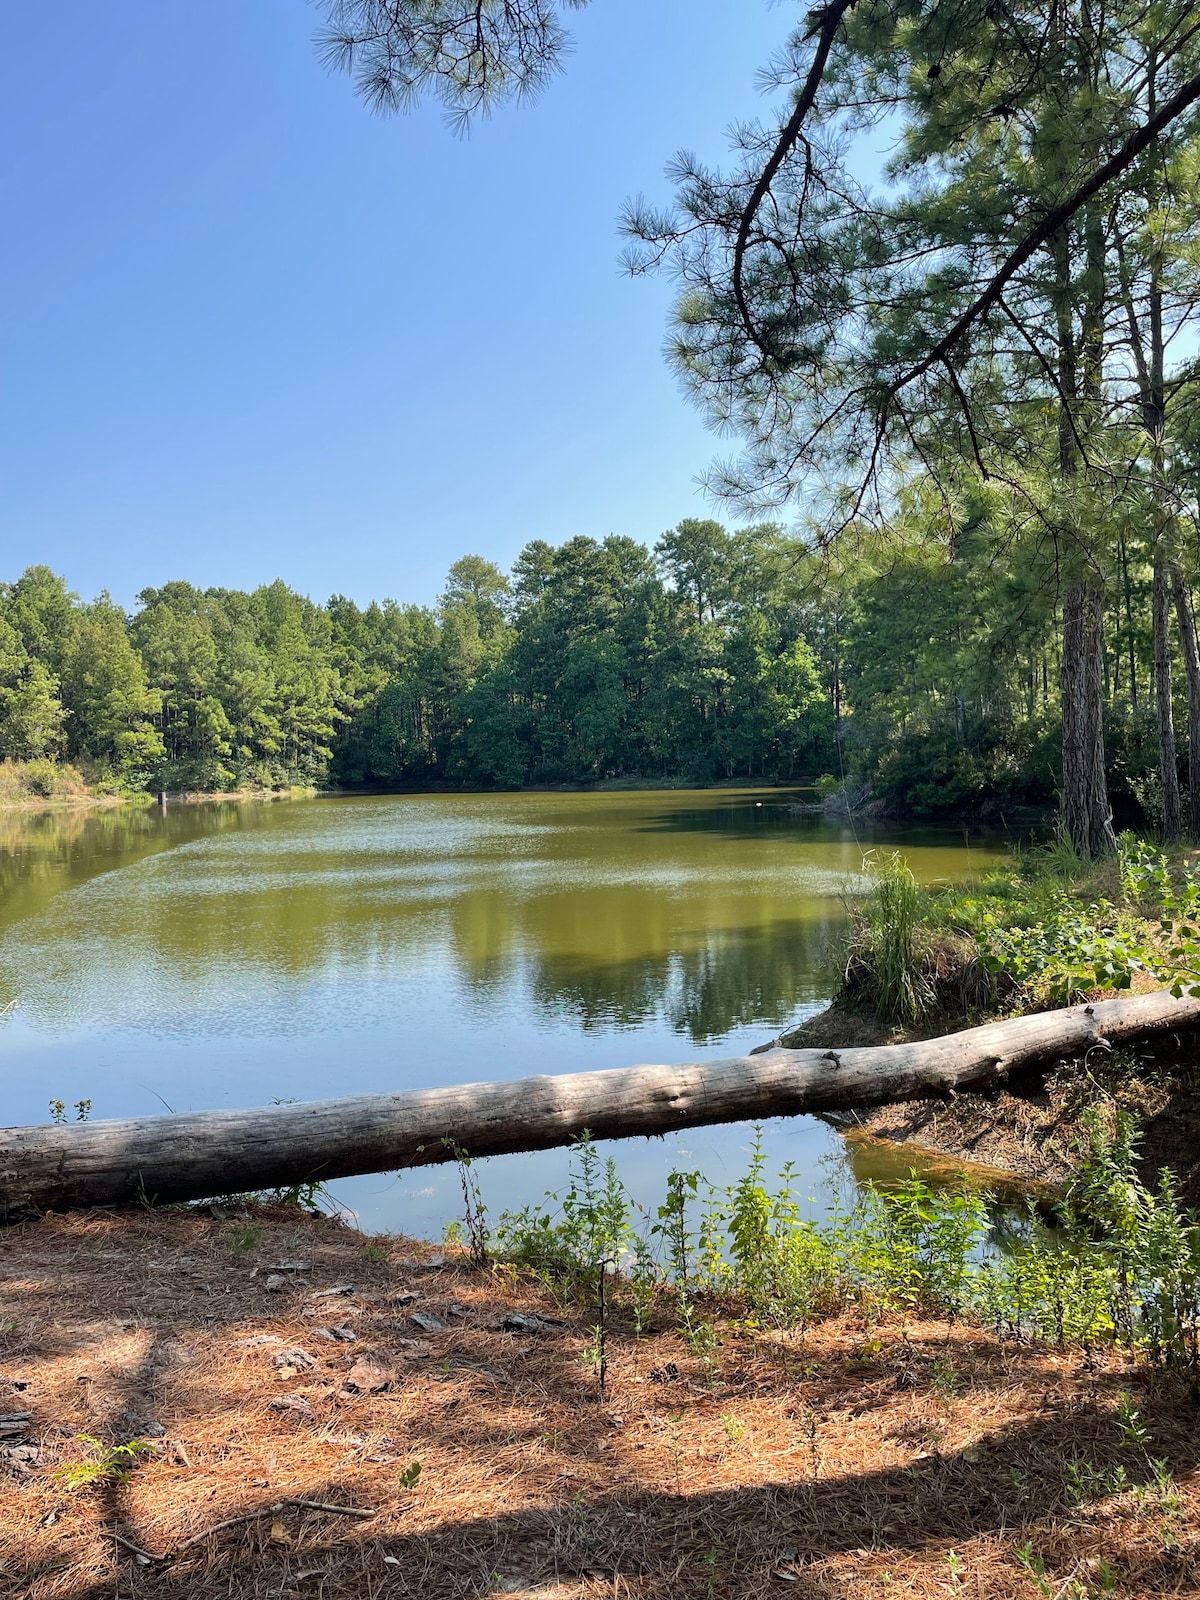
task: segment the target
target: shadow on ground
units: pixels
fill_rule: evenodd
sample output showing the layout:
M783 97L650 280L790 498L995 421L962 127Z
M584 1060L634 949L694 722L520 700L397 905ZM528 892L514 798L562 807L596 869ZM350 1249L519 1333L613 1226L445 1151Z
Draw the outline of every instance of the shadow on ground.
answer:
M1172 1382L1113 1358L1000 1346L980 1329L916 1322L819 1324L804 1339L721 1325L719 1348L698 1356L670 1329L614 1336L604 1396L589 1359L591 1313L571 1314L528 1285L406 1241L372 1239L283 1207L214 1217L187 1211L47 1220L0 1234L0 1412L33 1412L23 1457L11 1446L0 1512L0 1592L40 1600L388 1596L691 1597L936 1595L1072 1597L1195 1593L1200 1585L1200 1432L1189 1400ZM113 1446L144 1438L153 1445L127 1475L102 1470ZM1134 1447L1114 1416L1121 1394L1139 1410L1147 1441ZM101 1470L74 1490L62 1474L72 1466Z

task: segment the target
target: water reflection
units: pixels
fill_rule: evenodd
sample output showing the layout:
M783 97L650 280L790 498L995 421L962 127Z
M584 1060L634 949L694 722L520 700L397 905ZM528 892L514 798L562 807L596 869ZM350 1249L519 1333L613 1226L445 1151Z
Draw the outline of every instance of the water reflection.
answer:
M673 794L351 797L263 804L0 814L0 999L20 1002L0 1038L9 1121L41 1120L47 1096L92 1098L100 1115L152 1112L167 1104L220 1105L624 1064L634 1060L679 1060L745 1048L819 1004L828 990L826 951L845 918L844 895L860 886L863 848L873 842L903 844L922 878L955 877L996 850L952 833L863 837L796 810L777 792ZM808 1124L810 1146L829 1148L825 1131ZM426 1200L408 1189L402 1206L421 1211Z
M531 979L531 990L541 1014L569 1017L585 1029L612 1027L637 1029L658 1016L697 1044L715 1041L737 1026L791 1017L802 1005L829 993L828 955L834 931L841 926L840 914L808 920L780 918L769 926L727 927L697 946L678 952L656 950L634 957L604 961L564 954L539 960Z

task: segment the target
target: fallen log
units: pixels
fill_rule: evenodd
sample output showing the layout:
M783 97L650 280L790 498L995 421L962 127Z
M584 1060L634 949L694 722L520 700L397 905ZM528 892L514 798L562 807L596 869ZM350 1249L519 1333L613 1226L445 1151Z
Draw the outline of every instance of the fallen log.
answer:
M13 1218L54 1209L177 1201L318 1182L340 1177L446 1162L462 1149L474 1158L567 1145L587 1131L596 1139L632 1138L708 1124L847 1109L994 1088L1014 1072L1200 1024L1200 1000L1158 992L1000 1021L938 1038L902 1044L841 1050L787 1049L700 1064L651 1065L246 1109L0 1130L0 1215Z

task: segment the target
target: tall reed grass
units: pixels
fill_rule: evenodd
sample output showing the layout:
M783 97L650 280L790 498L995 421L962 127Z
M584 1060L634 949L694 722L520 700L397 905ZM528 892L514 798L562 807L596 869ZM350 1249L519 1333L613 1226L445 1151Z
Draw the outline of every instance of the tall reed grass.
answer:
M930 974L922 926L926 900L904 857L898 851L879 859L868 857L864 863L874 882L854 921L843 971L842 993L860 1008L871 1012L877 1021L905 1025L919 1022L935 1007L936 990Z

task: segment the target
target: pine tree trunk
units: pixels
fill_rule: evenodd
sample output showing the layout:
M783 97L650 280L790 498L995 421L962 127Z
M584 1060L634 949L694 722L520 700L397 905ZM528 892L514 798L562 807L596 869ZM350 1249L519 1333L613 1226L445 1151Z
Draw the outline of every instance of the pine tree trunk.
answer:
M1182 831L1180 792L1177 771L1171 682L1170 597L1170 581L1166 561L1156 556L1153 572L1154 677L1158 728L1163 812L1163 838L1165 842L1177 841Z
M1177 563L1170 563L1170 577L1187 686L1188 710L1188 762L1189 832L1194 840L1200 840L1200 650L1198 646L1195 619L1182 571Z
M1062 679L1063 717L1063 819L1070 840L1080 856L1091 860L1109 853L1116 847L1105 774L1103 735L1103 591L1099 580L1089 579L1071 584L1064 598Z
M1138 710L1138 697L1136 641L1132 601L1132 594L1127 549L1122 537L1118 546L1122 577L1123 596L1126 622L1129 663L1129 701L1131 709Z

